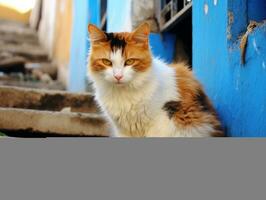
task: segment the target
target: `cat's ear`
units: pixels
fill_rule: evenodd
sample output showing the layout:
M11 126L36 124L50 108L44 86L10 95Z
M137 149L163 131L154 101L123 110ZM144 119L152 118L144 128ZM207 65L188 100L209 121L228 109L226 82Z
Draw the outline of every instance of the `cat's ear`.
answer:
M139 42L148 43L148 39L150 34L150 25L146 22L142 24L133 31L132 39L136 41L137 42Z
M90 39L90 41L94 43L96 42L100 42L105 41L107 37L105 33L96 26L92 24L90 24L89 23L88 28Z

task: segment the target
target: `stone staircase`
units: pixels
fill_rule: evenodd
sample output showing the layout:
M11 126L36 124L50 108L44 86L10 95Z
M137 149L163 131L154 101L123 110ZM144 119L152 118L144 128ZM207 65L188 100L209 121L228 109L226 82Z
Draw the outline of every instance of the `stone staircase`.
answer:
M93 95L89 93L85 93L79 94L60 91L46 90L34 89L18 88L14 87L0 86L0 131L7 134L7 135L19 137L50 137L59 136L92 137L108 137L110 129L104 118L100 113L98 108L93 99Z
M64 87L56 80L56 66L52 64L43 48L39 44L36 32L25 25L20 24L13 22L0 20L0 132L9 136L20 137L68 137L105 137L109 136L110 128L94 102L93 94L89 93L72 93L63 91Z

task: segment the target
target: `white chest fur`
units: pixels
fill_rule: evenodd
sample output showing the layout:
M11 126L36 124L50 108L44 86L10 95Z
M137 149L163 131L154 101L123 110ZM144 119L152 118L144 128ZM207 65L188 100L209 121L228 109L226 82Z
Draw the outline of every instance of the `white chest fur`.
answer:
M115 88L110 89L104 93L97 93L96 97L101 106L105 112L111 119L120 134L124 136L128 136L143 137L147 131L150 125L152 120L152 116L156 115L157 109L156 101L151 100L154 98L155 91L157 87L155 83L154 83L145 86L141 89L134 90L126 88Z

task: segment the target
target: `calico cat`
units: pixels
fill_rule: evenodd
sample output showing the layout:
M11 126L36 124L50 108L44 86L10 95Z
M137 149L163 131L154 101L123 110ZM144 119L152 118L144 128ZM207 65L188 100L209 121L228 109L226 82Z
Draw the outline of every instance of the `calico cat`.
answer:
M103 111L114 127L114 135L120 137L200 137L223 136L223 131L215 111L199 82L194 78L192 73L184 63L175 64L170 66L152 56L149 44L149 39L150 29L149 24L144 23L131 33L107 33L102 31L95 26L90 24L88 28L91 42L91 46L88 58L88 75L92 79L96 94L96 99Z

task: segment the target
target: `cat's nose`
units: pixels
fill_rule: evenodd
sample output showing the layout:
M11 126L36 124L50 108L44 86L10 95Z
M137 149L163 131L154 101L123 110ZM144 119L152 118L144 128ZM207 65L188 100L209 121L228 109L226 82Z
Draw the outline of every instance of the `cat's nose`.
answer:
M119 75L121 74L117 75L114 75L115 79L119 81L123 78L123 75Z

